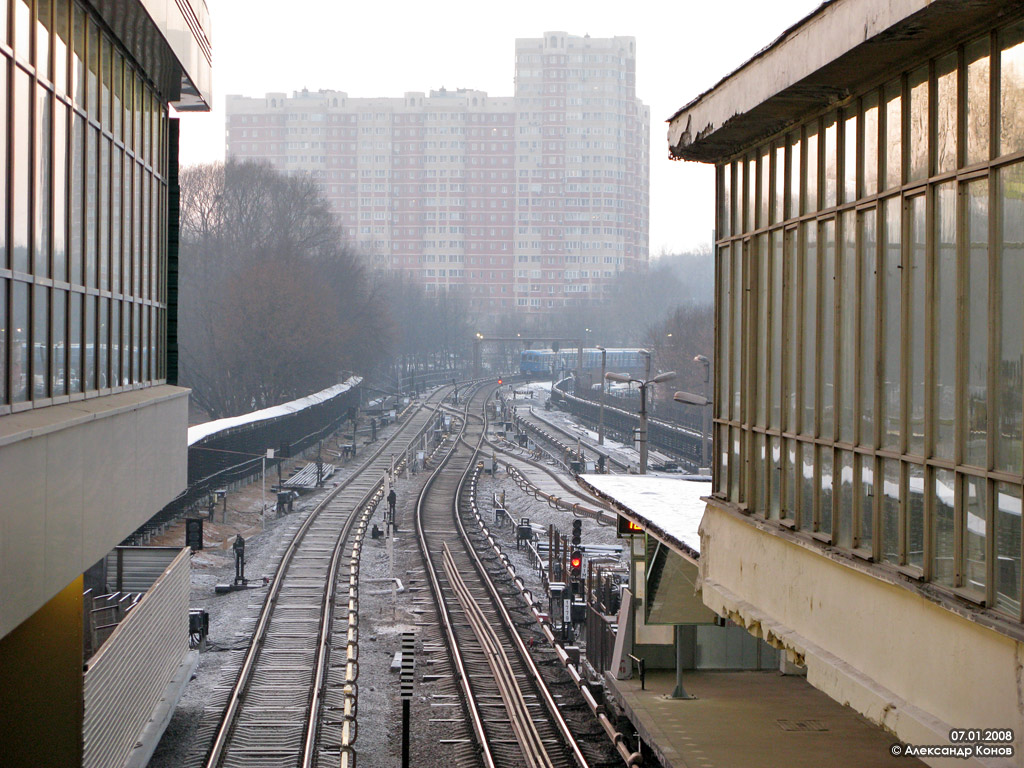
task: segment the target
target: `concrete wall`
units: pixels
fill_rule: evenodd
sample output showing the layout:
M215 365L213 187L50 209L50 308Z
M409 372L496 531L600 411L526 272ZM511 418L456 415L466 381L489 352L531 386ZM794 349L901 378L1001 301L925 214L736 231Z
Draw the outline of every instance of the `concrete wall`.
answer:
M159 386L0 417L0 580L0 637L6 635L152 516L185 487L187 466L187 389Z
M950 727L1008 727L1024 733L1024 682L1021 678L1024 644L945 609L910 590L881 580L817 553L814 548L759 529L738 512L709 502L701 527L701 576L704 604L789 653L790 659L806 665L809 682L843 704L847 704L906 741L919 744L947 743Z

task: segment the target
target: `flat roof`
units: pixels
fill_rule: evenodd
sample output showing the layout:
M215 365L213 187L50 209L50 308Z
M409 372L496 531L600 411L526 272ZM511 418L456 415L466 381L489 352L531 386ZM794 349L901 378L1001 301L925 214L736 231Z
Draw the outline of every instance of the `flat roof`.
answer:
M710 478L674 478L659 476L635 475L587 474L578 476L579 482L598 497L608 502L618 513L631 520L657 539L689 560L699 559L700 545L699 527L706 505L704 499L711 491Z
M815 113L843 101L919 63L938 50L947 50L983 30L1024 15L1020 0L828 0L704 94L693 99L669 118L668 143L671 158L708 162L722 162Z

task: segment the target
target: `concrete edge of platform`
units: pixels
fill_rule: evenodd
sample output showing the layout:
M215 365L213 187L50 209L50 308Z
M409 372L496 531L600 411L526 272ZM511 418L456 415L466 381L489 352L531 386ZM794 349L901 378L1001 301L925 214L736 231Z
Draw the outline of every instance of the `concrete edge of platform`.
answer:
M654 722L650 728L643 722L621 692L611 671L605 671L604 675L607 692L614 697L616 704L620 707L632 724L640 738L646 746L655 756L664 768L687 768L686 763L673 747L667 745L669 741Z
M167 685L148 722L139 735L137 742L124 764L124 768L146 768L162 737L173 715L179 701L199 662L199 652L194 650L187 653Z

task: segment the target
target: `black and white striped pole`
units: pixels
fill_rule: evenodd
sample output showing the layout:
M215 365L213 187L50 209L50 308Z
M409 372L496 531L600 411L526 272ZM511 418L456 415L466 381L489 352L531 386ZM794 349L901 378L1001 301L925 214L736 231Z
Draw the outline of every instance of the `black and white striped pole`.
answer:
M415 635L411 632L403 632L402 639L402 648L400 690L402 701L402 768L409 768L410 712L410 702L412 697L414 682L414 663Z

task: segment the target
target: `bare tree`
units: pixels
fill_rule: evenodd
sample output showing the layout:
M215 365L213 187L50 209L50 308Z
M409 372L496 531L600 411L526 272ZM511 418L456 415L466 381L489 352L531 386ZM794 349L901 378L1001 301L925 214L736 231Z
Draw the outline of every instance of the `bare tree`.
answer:
M370 366L384 340L372 312L373 291L357 253L343 243L340 231L318 187L309 178L285 176L262 164L232 162L184 169L181 176L182 206L179 333L183 383L192 387L194 400L214 419L295 398L337 383L343 371Z

